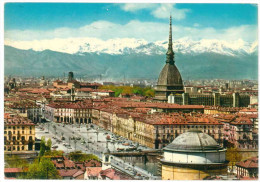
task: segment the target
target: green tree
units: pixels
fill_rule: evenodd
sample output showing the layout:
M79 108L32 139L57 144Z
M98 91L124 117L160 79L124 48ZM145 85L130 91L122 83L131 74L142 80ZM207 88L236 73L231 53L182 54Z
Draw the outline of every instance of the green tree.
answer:
M49 158L43 157L41 157L40 160L39 164L37 159L36 161L35 159L34 163L29 166L28 172L26 176L27 179L61 179L61 178L58 173L54 165Z
M58 156L63 156L63 151L61 150L49 150L51 151L46 151L44 155L45 156L49 156L53 157Z
M44 155L46 149L45 138L46 137L42 136L40 146L40 151L39 155L40 157Z
M233 148L228 148L226 154L226 158L229 162L229 166L231 166L232 168L232 172L233 170L233 166L238 162L240 162L242 158L242 156L237 148L235 148L231 147Z
M150 89L146 91L145 92L144 96L150 97L154 97L155 95L155 93L153 89Z
M5 163L6 167L13 168L19 168L28 167L29 165L30 164L26 161L28 160L23 159L16 155L8 156L10 155L5 155L4 158L5 159Z
M92 154L87 154L83 153L80 151L76 152L72 152L69 154L69 158L74 161L80 162L84 162L84 161L93 159L96 160L100 161L100 159L96 156Z
M51 150L52 142L50 138L47 140L46 147L46 151L50 151Z

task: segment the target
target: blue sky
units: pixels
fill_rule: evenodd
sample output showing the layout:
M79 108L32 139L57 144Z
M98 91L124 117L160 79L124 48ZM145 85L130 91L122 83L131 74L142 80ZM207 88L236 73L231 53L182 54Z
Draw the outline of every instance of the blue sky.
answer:
M5 39L17 40L22 41L74 37L82 36L83 37L94 37L103 39L129 37L136 38L143 38L149 41L153 41L165 39L167 35L160 36L157 34L167 28L169 15L171 13L173 17L173 24L175 29L173 31L175 37L180 38L186 36L193 39L212 38L220 39L222 34L224 39L228 38L233 39L242 39L246 41L253 41L257 39L257 5L251 4L113 4L91 3L6 3L4 16L5 24Z

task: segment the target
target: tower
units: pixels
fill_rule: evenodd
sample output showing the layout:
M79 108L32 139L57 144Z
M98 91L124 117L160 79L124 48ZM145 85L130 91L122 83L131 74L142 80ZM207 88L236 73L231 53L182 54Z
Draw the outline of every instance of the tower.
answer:
M168 100L168 96L171 94L175 95L176 94L180 94L184 93L184 90L182 78L180 73L178 69L175 64L173 48L172 47L172 19L170 15L170 24L168 49L166 55L166 63L162 70L160 74L157 82L157 86L155 90L155 96L154 100L165 102Z
M71 101L75 101L75 87L76 86L72 85L71 92Z
M69 72L68 75L68 81L67 82L73 81L74 80L74 76L73 72Z
M102 170L105 170L111 168L111 159L110 150L108 148L108 141L106 141L106 148L104 152L102 154Z

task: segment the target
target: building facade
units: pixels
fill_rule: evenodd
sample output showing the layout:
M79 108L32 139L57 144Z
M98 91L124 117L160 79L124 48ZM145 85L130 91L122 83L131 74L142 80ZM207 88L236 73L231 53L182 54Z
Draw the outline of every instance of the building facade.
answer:
M35 124L31 122L31 120L18 116L19 115L9 113L5 113L4 124L4 149L5 153L10 153L20 151L30 151L34 150L35 134Z
M212 106L231 107L248 107L250 104L250 96L248 95L243 95L238 93L228 94L212 93L214 94L194 94L184 93L179 95L173 94L168 96L168 103L174 103L182 105L197 105Z

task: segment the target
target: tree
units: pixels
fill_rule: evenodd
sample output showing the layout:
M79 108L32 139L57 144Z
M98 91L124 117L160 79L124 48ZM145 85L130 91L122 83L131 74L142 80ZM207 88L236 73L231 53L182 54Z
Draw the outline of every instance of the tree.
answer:
M228 148L226 154L226 158L229 162L229 166L231 166L232 168L232 172L233 170L233 166L238 162L240 162L242 158L242 156L237 148L235 148L231 147L233 148Z
M54 157L59 156L63 156L63 151L61 150L49 150L51 151L46 151L44 155L45 156L49 156L47 157L51 156Z
M34 163L29 166L28 172L26 176L27 179L61 179L61 178L58 173L54 165L49 158L43 157L41 157L40 160L39 164L37 159L36 161L35 159Z
M80 152L72 152L69 154L69 158L74 161L80 162L84 162L84 161L93 159L99 161L101 160L96 156L92 154L87 154Z
M45 142L45 138L46 137L42 136L40 146L40 151L39 155L40 157L44 155L46 149Z
M154 97L155 95L155 94L154 90L150 89L146 91L145 92L144 96L150 97Z
M6 155L4 156L5 164L6 166L10 168L19 168L28 167L29 165L30 164L26 161L28 160L23 159L16 155L8 156L10 155Z
M51 150L52 142L50 138L47 140L46 151L50 151Z

